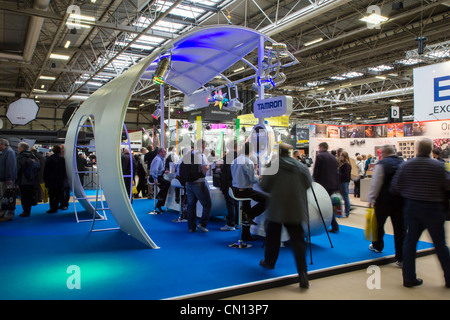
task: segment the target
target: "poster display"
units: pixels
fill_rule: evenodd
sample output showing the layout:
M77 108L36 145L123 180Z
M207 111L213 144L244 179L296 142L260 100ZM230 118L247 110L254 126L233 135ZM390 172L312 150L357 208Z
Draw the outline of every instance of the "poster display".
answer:
M349 153L350 158L356 158L355 154L358 153L378 157L382 146L387 145L392 145L397 152L401 152L402 156L405 160L415 157L415 142L421 138L426 137L433 140L434 148L441 150L440 156L448 161L450 157L450 119L445 120L423 121L417 122L395 123L375 125L340 125L318 124L310 124L309 133L310 156L314 161L318 149L318 145L322 142L327 142L329 146L329 151L342 148Z

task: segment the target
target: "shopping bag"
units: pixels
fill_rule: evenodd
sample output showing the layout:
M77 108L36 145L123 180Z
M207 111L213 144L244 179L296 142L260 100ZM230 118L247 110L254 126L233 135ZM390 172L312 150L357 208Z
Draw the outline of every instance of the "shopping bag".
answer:
M331 195L332 204L333 208L333 214L338 217L340 217L344 215L344 202L342 197L341 194L336 192Z
M7 188L4 193L1 199L1 210L11 211L16 209L16 199L18 195L18 189L16 188Z
M373 242L377 240L377 221L374 207L372 207L367 209L366 216L365 215L366 221L365 226L364 233L366 240L371 241Z

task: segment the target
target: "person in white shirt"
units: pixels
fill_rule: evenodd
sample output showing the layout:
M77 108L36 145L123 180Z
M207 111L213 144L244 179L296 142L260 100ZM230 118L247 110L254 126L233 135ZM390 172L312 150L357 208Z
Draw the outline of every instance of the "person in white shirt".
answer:
M263 193L253 189L253 185L259 182L260 178L256 172L254 163L250 160L251 152L249 143L248 142L244 144L244 152L233 161L231 165L231 173L233 178L232 183L234 196L238 198L250 198L258 203L255 206L251 207L251 201L243 201L243 211L245 215L242 220L252 220L264 212L268 201L267 196ZM244 241L248 241L251 240L248 223L243 223L242 236Z
M354 196L359 198L360 196L360 181L364 176L364 161L363 161L361 156L359 154L356 159L357 159L357 163L356 164L358 172L358 175L354 181L355 186L354 191Z

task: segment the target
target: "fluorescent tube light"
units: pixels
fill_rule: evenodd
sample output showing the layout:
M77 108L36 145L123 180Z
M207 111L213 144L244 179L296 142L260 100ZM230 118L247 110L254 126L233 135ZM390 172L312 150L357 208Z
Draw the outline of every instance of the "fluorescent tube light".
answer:
M64 55L52 53L50 56L51 59L62 60L69 60L70 58L70 56L66 55Z
M238 68L232 71L235 72L233 73L241 71L245 69L245 67L241 67L239 68Z
M71 43L71 41L67 40L64 46L64 48L67 48L65 49L69 48L69 47Z
M56 80L56 77L50 76L42 76L42 74L39 78L39 79L44 80L49 80L53 81Z
M87 25L86 25L79 23L66 22L66 24L68 27L75 28L91 28L91 26Z
M359 20L362 21L374 24L380 24L380 23L388 21L389 19L386 17L376 14L374 14L374 13L370 15L362 18Z
M95 22L96 18L91 16L87 16L71 13L68 19L72 19L88 21Z
M33 92L40 93L46 93L47 91L48 90L34 89L33 88Z
M316 43L323 41L323 38L320 38L313 40L304 44L305 47L309 46Z

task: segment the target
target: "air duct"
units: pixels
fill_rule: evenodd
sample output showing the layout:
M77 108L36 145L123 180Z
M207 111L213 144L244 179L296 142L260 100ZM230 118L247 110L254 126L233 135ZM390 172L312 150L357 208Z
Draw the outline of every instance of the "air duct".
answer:
M22 62L28 63L31 61L42 27L44 20L45 19L41 17L31 16L29 21L27 37L22 55L16 54L12 54L0 52L0 59L15 60ZM33 5L33 9L47 11L49 6L50 0L35 0Z

